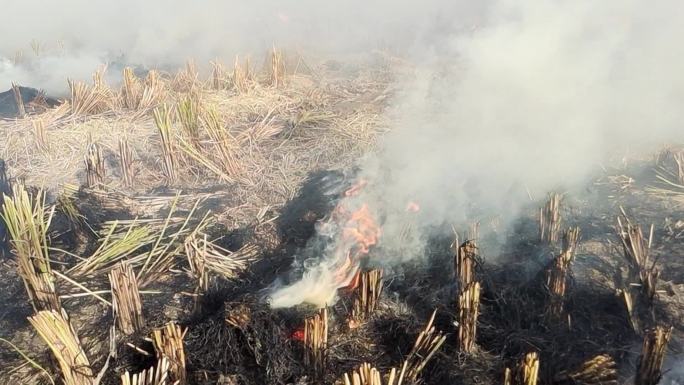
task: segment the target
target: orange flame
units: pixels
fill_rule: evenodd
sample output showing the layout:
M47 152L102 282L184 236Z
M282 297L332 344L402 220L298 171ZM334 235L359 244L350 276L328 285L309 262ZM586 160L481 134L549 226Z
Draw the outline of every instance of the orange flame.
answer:
M356 211L350 212L343 201L335 210L338 222L344 223L341 235L341 239L335 252L338 262L334 270L334 276L336 287L352 290L358 286L360 261L363 256L369 253L371 247L378 242L381 232L367 204L363 204ZM343 193L345 197L357 196L362 188L366 185L366 181L362 180Z

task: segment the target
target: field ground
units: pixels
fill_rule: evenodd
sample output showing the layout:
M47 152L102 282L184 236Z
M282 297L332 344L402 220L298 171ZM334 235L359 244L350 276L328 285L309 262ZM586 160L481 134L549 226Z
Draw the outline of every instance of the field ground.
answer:
M47 202L56 207L49 233L56 290L95 372L103 366L109 352L109 326L113 324L107 274L121 258L130 259L140 282L145 326L131 335L118 334L115 353L102 384L118 384L123 371L139 372L155 363L152 344L146 338L152 330L174 320L187 329L184 342L189 384L311 384L311 369L302 363L302 346L292 335L312 309L305 306L271 311L261 300L264 289L290 266L294 254L312 235L315 223L332 212L335 201L326 193L332 185L348 186L353 166L392 125L383 113L393 95L394 60L380 54L354 64L329 61L314 64L296 60L285 64L275 51L259 72L246 63L229 72L217 65L208 80L200 79L191 65L177 74L160 74L158 79L130 77L121 91L97 82L78 91L72 86L73 101L24 118L0 120L0 151L10 183L47 191ZM645 316L644 325L667 324L675 326L665 367L684 366L682 350L684 303L684 188L656 178L656 161L640 159L620 169L605 169L581 190L566 193L560 211L565 225L580 226L582 236L571 271L565 311L572 322L550 325L543 315L545 303L544 271L559 249L538 244L537 213L544 200L533 201L499 245L480 240L477 276L483 290L475 352L468 354L456 350L457 297L452 270L451 229L436 233L430 243L428 263L410 263L387 272L385 290L375 315L363 325L350 329L345 322L349 304L345 299L331 308L328 358L323 382L330 383L367 361L384 371L400 364L432 310L438 309L435 326L447 334L446 342L417 378L429 384L489 384L501 382L503 369L530 350L540 353L540 384L568 384L563 374L599 354L609 354L617 364L619 383L631 383L642 340L630 327L629 317L616 291L627 278L626 261L614 227L621 208L645 229L654 224L651 258L661 272L652 314ZM6 249L0 263L0 379L10 383L51 383L42 368L57 382L58 364L26 318L34 314L13 255ZM199 297L197 279L187 259L187 239L199 239L200 233L236 264L211 270L210 283ZM244 308L248 318L240 327L225 321ZM670 162L661 159L659 165L677 173ZM666 381L683 380L672 371ZM502 250L501 255L487 255L493 249Z

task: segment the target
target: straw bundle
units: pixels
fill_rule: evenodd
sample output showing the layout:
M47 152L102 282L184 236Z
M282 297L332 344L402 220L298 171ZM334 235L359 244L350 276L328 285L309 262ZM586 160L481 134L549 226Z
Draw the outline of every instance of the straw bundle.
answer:
M547 316L555 320L559 320L563 318L565 297L567 281L571 264L574 258L575 251L579 242L580 231L578 227L567 229L563 238L563 248L561 253L552 261L551 265L546 272L546 283L549 295L546 311Z
M578 368L572 371L564 371L556 375L553 382L558 384L597 385L618 385L617 365L611 356L605 354L598 355L586 361Z
M474 269L478 250L476 242L473 240L467 240L455 249L454 265L455 273L458 284L459 290L463 290L474 281ZM453 245L458 245L458 240L456 240Z
M37 119L31 121L33 128L33 134L36 146L39 150L46 154L49 154L51 148L48 139L47 132L44 121L41 119Z
M128 187L133 186L133 154L126 137L119 138L119 153L120 159L121 173L124 185Z
M392 368L386 377L387 381L383 381L383 378L379 371L369 363L363 363L358 369L349 374L345 373L343 377L344 385L401 385L403 381L403 372L398 376L395 368Z
M656 385L660 382L662 375L661 371L665 356L668 343L671 337L672 327L666 328L658 325L655 329L648 330L644 337L642 349L637 368L637 372L635 378L635 385Z
M93 385L94 381L93 372L87 357L81 345L78 337L71 324L65 311L61 308L60 310L40 311L35 315L28 318L32 325L51 350L59 365L63 376L65 385Z
M504 381L504 385L536 385L538 380L539 363L538 354L533 352L527 354L523 360L512 370L509 368L505 368Z
M350 324L357 324L370 317L377 307L379 299L383 289L383 269L373 269L375 270L365 271L360 273L360 283L354 291L354 301L351 313Z
M12 81L11 86L17 108L17 115L21 118L25 117L26 113L26 111L25 107L19 86L13 82Z
M142 305L136 277L130 264L123 261L108 274L112 292L113 314L121 331L129 335L139 330L143 327L144 323L142 312Z
M411 381L415 381L418 375L444 342L447 337L440 331L435 329L433 324L436 314L436 309L417 338L413 348L405 360L402 372Z
M2 217L5 222L11 240L12 252L17 259L19 274L22 278L34 310L57 310L61 308L60 302L55 290L53 273L50 264L47 233L53 216L55 207L48 209L45 205L45 195L40 189L35 197L29 195L23 185L17 184L12 189L13 193L11 197L3 195Z
M273 46L270 56L270 62L269 83L271 86L276 87L282 86L285 82L286 70L282 52L278 50Z
M173 135L171 131L171 122L172 110L168 105L164 104L154 110L154 121L159 131L162 148L163 162L163 172L169 183L173 183L177 180L176 167L177 162L176 160L175 145L173 139Z
M152 338L153 345L157 355L157 360L168 359L169 363L168 371L170 380L176 382L180 385L186 384L186 366L184 349L183 344L183 339L187 330L181 331L181 327L171 322L161 329L157 329L153 331Z
M560 207L561 199L561 195L557 193L554 193L550 195L548 200L544 206L540 209L539 224L539 231L540 241L543 243L552 245L557 242L560 234L561 224Z
M328 315L327 308L323 308L318 311L311 317L306 319L304 326L304 365L311 370L316 378L322 378L325 372L327 353L328 331Z
M131 374L127 371L121 375L121 385L168 385L169 360L165 358L158 360L156 365L139 373ZM174 383L170 385L175 385L177 382Z
M458 339L459 349L464 352L472 352L475 345L477 326L477 320L479 315L480 293L480 285L478 281L470 284L463 290L459 296L458 330Z
M91 143L88 147L87 153L84 160L86 168L86 186L91 188L102 185L104 184L106 175L104 159L100 147L95 143Z
M654 228L651 224L648 240L645 239L640 226L631 222L622 209L622 216L617 219L616 231L623 246L623 250L624 256L627 261L631 279L637 280L641 287L642 297L646 302L650 306L656 294L656 287L660 272L655 268L655 264L650 262L650 249L652 242Z

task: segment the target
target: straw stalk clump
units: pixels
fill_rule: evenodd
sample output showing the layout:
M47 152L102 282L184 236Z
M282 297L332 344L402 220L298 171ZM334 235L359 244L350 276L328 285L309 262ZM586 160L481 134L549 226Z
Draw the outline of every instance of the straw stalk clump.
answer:
M95 385L93 372L88 359L82 347L77 334L73 328L65 311L61 308L59 311L55 310L47 310L39 311L36 315L29 317L29 321L41 337L51 350L61 370L64 380L65 385Z
M11 86L16 105L17 107L17 115L21 118L25 117L26 113L26 111L25 107L19 86L13 82L12 81Z
M163 162L163 166L162 168L164 175L169 183L174 183L177 178L177 161L176 157L175 144L172 131L172 110L168 105L164 104L154 110L154 120L159 132L162 150Z
M57 310L62 308L55 289L55 280L50 263L48 243L48 230L56 207L47 208L45 204L45 194L40 190L32 197L21 184L15 184L12 196L3 195L2 216L5 222L11 240L12 252L17 259L19 272L33 306L34 310Z
M169 363L169 376L171 381L175 381L180 385L184 385L187 381L185 353L183 344L183 340L187 329L183 332L180 326L172 322L167 324L164 328L154 330L152 334L152 342L157 355L158 360L168 359Z
M284 61L282 52L278 50L273 46L270 56L269 84L274 87L279 87L284 85L285 81L286 73L286 69Z
M207 236L203 234L193 233L185 240L184 247L193 274L198 280L202 281L202 277L209 271L228 279L236 278L239 273L243 271L248 267L249 263L255 260L259 252L258 246L248 243L234 253L217 245L213 242L209 241ZM206 284L206 276L202 285Z
M524 358L514 369L506 368L504 375L504 385L536 385L538 380L539 364L539 359L537 353L532 352L527 354Z
M433 326L436 314L436 309L423 329L418 336L413 348L406 358L401 372L411 381L415 381L420 373L424 368L432 357L439 349L446 339L444 334Z
M539 224L539 235L540 241L544 244L554 245L558 242L560 234L562 219L560 213L561 195L557 193L553 193L549 197L545 205L540 209Z
M458 341L459 349L464 352L472 352L475 346L476 335L477 331L477 322L479 314L480 294L480 286L479 282L473 282L466 287L460 294L458 300L459 305L458 314Z
M405 381L409 384L417 383L418 376L430 360L439 349L446 339L445 335L434 328L433 324L436 314L436 309L423 329L419 334L413 348L402 363L400 372L394 367L383 377L379 371L369 363L364 363L357 369L348 374L346 372L339 382L345 385L402 385Z
M249 58L246 58L243 65L240 64L239 57L236 56L234 64L233 74L232 79L232 84L234 89L239 93L245 93L249 88L251 84L253 75L252 74L251 66Z
M218 61L213 61L210 63L212 67L211 78L211 85L214 90L223 90L227 88L228 82L227 76L224 65Z
M352 326L357 325L370 317L378 306L378 302L383 289L383 269L375 269L361 272L359 278L359 284L354 291L354 301L352 307L350 320L349 321Z
M571 263L572 263L577 246L579 242L580 232L578 227L567 229L564 235L562 251L551 263L551 265L546 271L546 284L549 296L546 309L546 316L557 321L563 319L565 300L567 282L569 277Z
M170 367L168 359L164 357L163 359L158 360L156 365L144 370L140 373L132 374L127 371L121 375L121 385L174 385L178 383L178 380L172 384L169 381L169 367Z
M104 159L100 146L95 143L90 143L84 162L86 167L86 186L91 188L103 185L105 182L106 173Z
M126 109L143 113L159 104L164 97L164 86L157 71L152 70L148 72L146 78L142 80L136 76L132 68L126 67L123 71L123 82L119 96L119 102L122 107Z
M200 106L199 95L195 92L192 93L184 97L178 104L177 108L178 118L184 133L189 139L191 144L196 148L201 151L201 147L199 143L200 139L200 132L199 134L200 122L199 118L201 106Z
M554 383L572 385L618 385L617 365L612 357L606 354L600 354L584 362L576 369L572 371L563 371L554 377Z
M635 381L635 385L657 385L660 381L662 377L662 366L665 358L667 346L671 337L672 331L672 327L667 328L660 325L655 328L647 331L644 337L641 354L639 359Z
M119 152L121 172L122 179L124 186L129 187L133 186L133 153L129 145L127 138L123 137L119 139Z
M71 98L70 101L71 114L75 116L84 115L90 115L102 113L111 110L111 91L106 87L102 81L97 81L102 78L96 72L95 79L95 84L91 86L83 82L76 82L68 80Z
M315 313L312 317L306 319L304 325L304 365L311 370L316 378L323 378L325 373L326 365L328 338L328 313L327 308L322 308Z
M144 324L142 312L142 303L139 291L136 277L130 264L125 261L121 263L109 273L109 277L112 293L113 313L118 326L121 331L128 335L140 330Z
M457 240L455 240L453 248L455 252L454 261L454 268L459 290L459 292L463 290L474 281L474 271L478 250L476 242L473 240L467 240L459 245Z
M387 376L385 376L386 380L384 380L379 370L368 363L363 363L358 369L353 371L349 374L345 372L342 381L345 385L402 385L403 381L404 372L397 374L397 370L394 368L391 369Z
M33 133L36 146L39 150L45 154L49 154L51 149L50 142L49 142L44 120L42 119L36 119L31 121L33 128Z
M656 294L656 287L660 272L655 267L650 260L650 249L652 244L654 227L651 225L648 240L644 236L641 227L631 221L622 210L622 216L617 219L616 231L622 244L624 256L628 264L630 279L635 281L641 288L642 299L651 304Z

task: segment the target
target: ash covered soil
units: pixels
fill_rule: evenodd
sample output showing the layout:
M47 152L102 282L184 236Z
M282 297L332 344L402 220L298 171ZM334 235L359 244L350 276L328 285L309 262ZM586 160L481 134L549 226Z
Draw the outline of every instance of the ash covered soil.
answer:
M684 190L656 178L656 161L635 159L626 167L603 170L581 189L564 192L560 211L563 227L578 226L582 236L571 269L565 300L565 320L551 323L544 314L549 295L544 272L560 251L560 245L547 246L539 243L538 214L547 197L533 197L511 227L501 228L502 218L481 219L475 275L483 287L475 350L469 354L457 350L458 289L454 276L453 227L464 231L469 223L446 224L434 230L421 257L397 266L385 267L384 288L377 310L360 326L349 328L350 295L341 292L341 300L330 307L327 358L322 378L303 362L304 348L298 334L305 320L317 310L306 304L287 309L271 309L264 299L272 282L288 273L297 254L314 234L316 223L328 217L340 197L329 191L343 191L354 183L353 161L372 148L385 123L379 119L390 84L386 70L365 71L354 68L341 75L324 66L282 89L256 88L239 102L240 94L198 86L203 102L217 105L237 134L250 130L245 151L237 156L247 169L244 179L226 182L207 170L186 152L179 162L179 181L174 184L163 183L158 133L149 115L131 121L126 110L68 119L49 117L48 136L73 144L70 150L53 154L23 141L27 154L4 145L9 182L48 187L48 202L57 205L50 232L54 269L70 279L56 279L57 292L95 372L105 365L110 349L110 328L113 322L106 268L77 276L72 274L81 257L95 255L115 219L120 221L118 235L136 218L153 233L182 234L180 238L160 237L177 251L141 286L144 326L130 336L117 332L114 352L101 384L118 384L124 371L138 372L155 364L154 348L148 337L153 330L173 321L186 330L183 345L189 384L289 384L334 383L366 361L384 372L400 366L432 312L437 309L434 326L446 334L446 340L415 380L427 384L501 384L505 367L514 366L527 352L539 353L539 384L593 383L575 380L566 375L597 355L609 355L616 363L617 383L632 383L643 338L630 324L630 318L618 291L627 279L627 264L615 227L621 206L632 221L654 229L651 257L660 273L653 307L641 318L644 329L659 324L674 326L661 384L681 383L684 301ZM10 383L35 384L61 380L57 361L26 319L34 313L7 242L0 265L0 378ZM205 291L199 293L182 242L198 227L215 244L235 256L250 252L247 264L228 275L212 272ZM98 188L86 188L82 160L88 146L82 132L91 132L104 149L109 178ZM135 186L122 186L115 143L127 131L137 157ZM0 126L10 142L30 128L30 122L19 119ZM169 100L181 99L194 88L176 90L169 80ZM63 165L54 182L41 183L55 162ZM87 292L101 293L102 301ZM373 266L373 249L367 261Z

